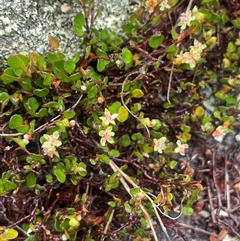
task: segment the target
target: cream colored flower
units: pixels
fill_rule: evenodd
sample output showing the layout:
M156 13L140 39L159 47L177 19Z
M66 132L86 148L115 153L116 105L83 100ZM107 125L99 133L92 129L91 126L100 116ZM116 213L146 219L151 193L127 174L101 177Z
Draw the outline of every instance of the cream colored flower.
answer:
M60 136L58 131L55 131L52 135L44 134L43 137L46 141L43 142L42 146L44 154L50 156L52 159L53 155L59 156L58 155L58 151L57 153L56 148L62 145L62 143L59 139L59 135Z
M101 119L103 124L106 126L108 126L110 124L116 125L115 121L113 120L117 118L118 114L111 114L108 109L105 109L104 114L105 115L98 118Z
M179 153L180 155L184 156L185 154L186 149L188 149L188 144L182 144L180 140L179 139L176 143L178 147L176 147L174 151L175 153Z
M101 136L100 144L103 146L107 145L106 144L107 141L109 143L112 144L114 143L114 139L111 137L115 135L114 131L113 133L112 130L112 126L107 127L105 130L100 130L99 132L99 136Z
M161 137L160 139L156 139L156 138L153 139L154 145L154 151L156 151L160 153L160 155L167 146L166 143L167 138L165 137Z
M168 0L162 0L160 3L160 10L163 11L167 9L170 9L172 7L167 3L169 3Z

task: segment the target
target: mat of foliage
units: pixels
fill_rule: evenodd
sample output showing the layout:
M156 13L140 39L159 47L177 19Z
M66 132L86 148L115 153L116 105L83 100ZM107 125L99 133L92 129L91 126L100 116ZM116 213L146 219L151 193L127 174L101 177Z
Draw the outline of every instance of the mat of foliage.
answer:
M140 240L227 240L240 238L239 214L240 192L240 124L240 73L239 69L240 41L240 6L237 1L205 0L200 1L156 0L139 1L139 9L123 27L124 37L106 29L98 30L93 28L93 23L99 13L94 9L94 0L79 0L84 12L76 14L73 25L79 40L76 52L83 51L83 55L76 54L71 60L57 50L61 42L54 36L49 36L49 52L46 58L36 53L31 53L27 56L19 54L7 58L8 66L1 75L0 86L0 158L0 240Z

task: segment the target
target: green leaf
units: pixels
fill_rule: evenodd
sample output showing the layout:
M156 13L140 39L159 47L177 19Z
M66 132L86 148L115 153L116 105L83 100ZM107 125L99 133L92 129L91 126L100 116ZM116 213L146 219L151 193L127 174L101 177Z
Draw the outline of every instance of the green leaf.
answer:
M144 95L143 91L140 89L134 89L131 93L132 97L135 98L142 98Z
M136 188L131 188L130 191L131 194L136 197L138 195L141 193L141 189L138 187L134 187Z
M34 116L37 117L43 117L47 115L47 109L46 108L42 108L37 112L36 112Z
M32 81L30 77L26 75L22 77L20 84L23 90L30 91L32 91L33 87L32 86Z
M134 133L131 137L133 141L143 141L144 139L141 133Z
M189 216L193 214L193 209L190 207L184 206L182 210L183 215L188 215Z
M25 108L28 112L29 114L34 115L36 111L39 107L39 104L36 98L34 97L30 97L23 101L23 104Z
M23 120L22 116L18 114L14 114L10 119L9 128L11 129L15 129L23 124Z
M3 180L4 187L10 190L14 190L17 189L17 184L14 183L8 180Z
M68 119L72 119L75 115L76 114L75 111L71 110L69 111L64 111L63 113L64 117L66 117Z
M43 89L35 89L33 92L34 95L38 97L43 98L47 96L49 92L49 89L45 88Z
M69 221L69 223L70 227L75 228L79 226L80 222L78 220L77 221L75 217L71 217Z
M65 168L63 164L61 163L59 163L53 167L53 171L57 178L59 182L64 183L66 181L66 177Z
M164 39L164 35L154 35L150 38L149 42L149 46L154 49L156 49L163 43Z
M0 98L1 110L3 110L5 106L7 106L9 102L10 99L8 93L6 92L1 92L0 94Z
M122 137L122 145L125 147L129 146L131 143L131 142L130 138L128 134L124 134Z
M140 110L141 110L142 107L140 103L134 103L134 106L131 107L131 111L132 113L136 113Z
M128 202L125 202L124 205L124 207L127 213L131 213L132 211L132 209Z
M132 63L133 59L133 56L130 50L124 47L122 50L122 55L123 61L125 64L129 64Z
M119 122L124 122L128 119L129 115L129 113L127 109L123 106L122 105L119 109L118 113L118 117L117 118Z
M55 74L58 79L64 82L70 82L70 78L66 75L65 68L64 69L65 61L63 60L57 60L59 61L55 61L53 67L54 74Z
M96 97L96 96L98 92L98 89L95 85L93 86L92 87L88 92L88 98L91 99L95 97Z
M21 76L24 72L22 69L13 69L14 72L17 77Z
M231 21L234 27L238 29L240 29L240 18L237 18Z
M109 154L111 157L119 157L120 155L119 151L114 149L110 151Z
M14 239L18 236L18 232L12 228L8 229L5 229L4 233L0 235L0 239L1 241L5 241L6 239L6 241L10 239Z
M72 60L75 64L79 62L80 58L80 54L79 53L75 53L75 54L72 59Z
M6 68L1 76L2 81L6 84L9 84L15 81L17 81L17 77L13 69L11 68L7 68L7 70Z
M116 182L107 184L105 188L105 190L106 192L110 191L110 190L118 187L119 183L117 180Z
M52 64L53 64L57 61L62 60L64 60L65 56L63 53L48 53L48 57L47 55L48 61Z
M6 92L0 92L0 102L2 102L8 99L9 98L9 94Z
M103 29L101 32L101 38L106 41L110 39L110 37L107 29Z
M175 28L172 28L172 29L171 33L173 40L177 40L178 36L178 34Z
M78 165L77 169L79 174L80 174L81 177L85 177L87 175L86 164L82 162L81 161Z
M77 35L79 36L83 36L84 34L84 30L83 28L85 24L85 20L84 16L81 12L77 14L74 19L74 29Z
M113 103L108 107L110 108L108 108L111 114L113 113L117 113L118 112L121 105L121 102L117 101Z
M74 61L72 60L67 60L65 63L64 68L67 73L73 73L76 67L76 65Z
M26 145L23 141L22 139L18 138L13 138L13 142L14 140L22 149L26 149Z
M104 71L106 66L106 65L110 62L104 59L98 59L97 64L97 70L100 72Z
M27 176L26 175L26 180L25 180L27 187L31 188L35 187L36 183L36 177L34 173L33 172L29 172Z
M173 160L169 162L169 167L172 169L174 169L176 166L178 162L174 160Z
M228 43L227 52L228 52L232 53L236 51L236 46L234 42L230 42Z
M195 110L195 115L200 118L202 118L204 116L205 112L206 111L202 108L204 107L198 106L197 106Z
M101 154L99 157L101 161L107 164L111 163L110 162L110 160L109 156L105 155L106 154Z
M21 54L17 54L12 56L7 59L7 63L10 67L14 68L18 69L16 68L22 69L25 73L27 70L27 66L29 62L28 58L25 56Z
M49 73L45 73L44 76L43 84L46 86L49 86L51 84L52 80L52 75Z
M191 131L191 127L186 125L187 124L182 124L180 127L180 128L183 132L187 132L187 133Z

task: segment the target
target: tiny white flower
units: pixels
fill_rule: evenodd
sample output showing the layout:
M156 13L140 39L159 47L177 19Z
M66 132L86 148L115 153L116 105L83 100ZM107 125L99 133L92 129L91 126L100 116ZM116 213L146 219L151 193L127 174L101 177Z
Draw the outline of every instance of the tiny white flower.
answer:
M179 139L176 143L178 147L176 147L174 151L175 153L179 153L180 155L184 156L185 154L186 149L188 149L188 144L182 144L180 140Z
M164 0L160 2L160 10L163 11L166 9L170 9L172 7L168 4L168 0Z
M113 144L114 143L114 139L111 137L115 135L114 131L113 133L112 130L112 126L110 126L108 127L104 130L100 130L99 132L99 136L101 136L102 137L100 141L100 144L103 146L105 146L106 142L111 143L109 144Z
M153 139L154 145L154 151L157 151L161 154L166 147L167 147L166 142L167 138L165 137L161 137L160 139L156 139L156 138Z
M108 109L105 109L104 114L104 116L98 118L101 119L103 124L107 126L110 124L116 125L115 121L113 120L117 118L118 114L111 114Z

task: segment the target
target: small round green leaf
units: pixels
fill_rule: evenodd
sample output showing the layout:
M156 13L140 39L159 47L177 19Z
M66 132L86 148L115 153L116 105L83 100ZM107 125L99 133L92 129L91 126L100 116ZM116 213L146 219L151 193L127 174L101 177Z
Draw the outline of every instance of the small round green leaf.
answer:
M204 111L203 107L199 106L195 109L195 115L198 117L203 117L205 113L205 109Z
M104 71L106 66L106 65L110 62L104 59L98 59L97 64L97 70L100 72Z
M188 215L188 216L192 215L193 211L194 210L190 207L184 206L186 207L183 207L182 211L183 215Z
M43 84L46 86L50 85L52 81L52 75L50 73L46 73L44 76Z
M125 202L124 205L126 212L131 213L132 211L132 209L128 202Z
M85 19L83 13L80 12L75 16L74 21L74 26L80 28L82 28L85 24Z
M34 95L38 97L43 98L47 96L49 92L49 89L45 88L43 89L35 89L33 92Z
M11 56L7 59L7 63L10 67L15 68L19 68L25 71L27 70L27 65L29 61L27 57L23 55L19 54Z
M6 92L1 92L0 95L0 102L2 102L8 99L9 98L9 94Z
M18 138L13 138L13 142L14 140L22 149L26 149L26 145L22 139Z
M66 177L65 168L63 164L61 163L59 163L53 167L53 171L57 178L59 182L64 183L66 181Z
M73 73L76 67L76 65L74 61L72 60L67 60L65 63L64 67L66 72L69 73Z
M14 239L18 236L18 232L12 228L8 229L7 228L1 236L0 235L0 240L6 241L4 240Z
M130 191L131 194L136 197L138 195L139 195L141 191L139 187L134 187L136 188L131 188Z
M14 183L8 180L3 180L4 187L7 189L11 190L15 190L17 188L17 184Z
M89 91L88 94L88 98L90 99L94 98L97 94L98 93L98 89L95 85L93 86L92 87Z
M107 164L109 164L110 160L110 158L105 154L101 154L99 157L101 161Z
M17 77L13 69L11 68L7 68L7 70L6 68L1 76L1 80L6 84L9 84L15 81L17 81Z
M129 146L131 143L131 141L129 135L125 134L122 136L122 145L125 147Z
M27 176L26 177L26 181L25 179L26 185L30 188L31 188L35 187L36 183L36 177L34 173L33 172L29 172Z
M120 121L118 122L124 122L128 119L129 115L129 113L127 109L123 106L122 105L119 109L118 113L118 117L116 118Z
M109 153L110 156L113 157L119 157L120 155L119 151L118 150L112 149Z
M134 89L131 93L133 98L142 98L144 95L143 91L140 89Z
M110 113L117 113L121 105L121 102L117 101L113 103L109 106L108 110L109 108Z
M149 45L150 47L155 49L159 47L163 42L164 40L164 36L162 35L154 35L150 38L149 43Z
M82 36L84 35L84 31L83 28L85 24L85 20L84 16L81 12L77 14L74 19L74 29L76 33L78 36Z
M39 108L39 104L36 98L35 97L31 97L27 99L23 102L23 103L26 110L31 114L31 113L35 113L38 108Z
M71 110L69 111L64 111L63 113L64 117L66 117L68 119L72 119L75 115L76 114L75 111Z
M23 124L23 120L22 116L18 114L14 114L10 119L9 128L11 129L15 129Z
M177 161L173 160L171 161L170 161L169 166L172 170L173 169L176 167L177 163Z
M133 60L133 56L130 50L126 48L123 48L122 50L122 54L123 62L126 64L130 64Z

